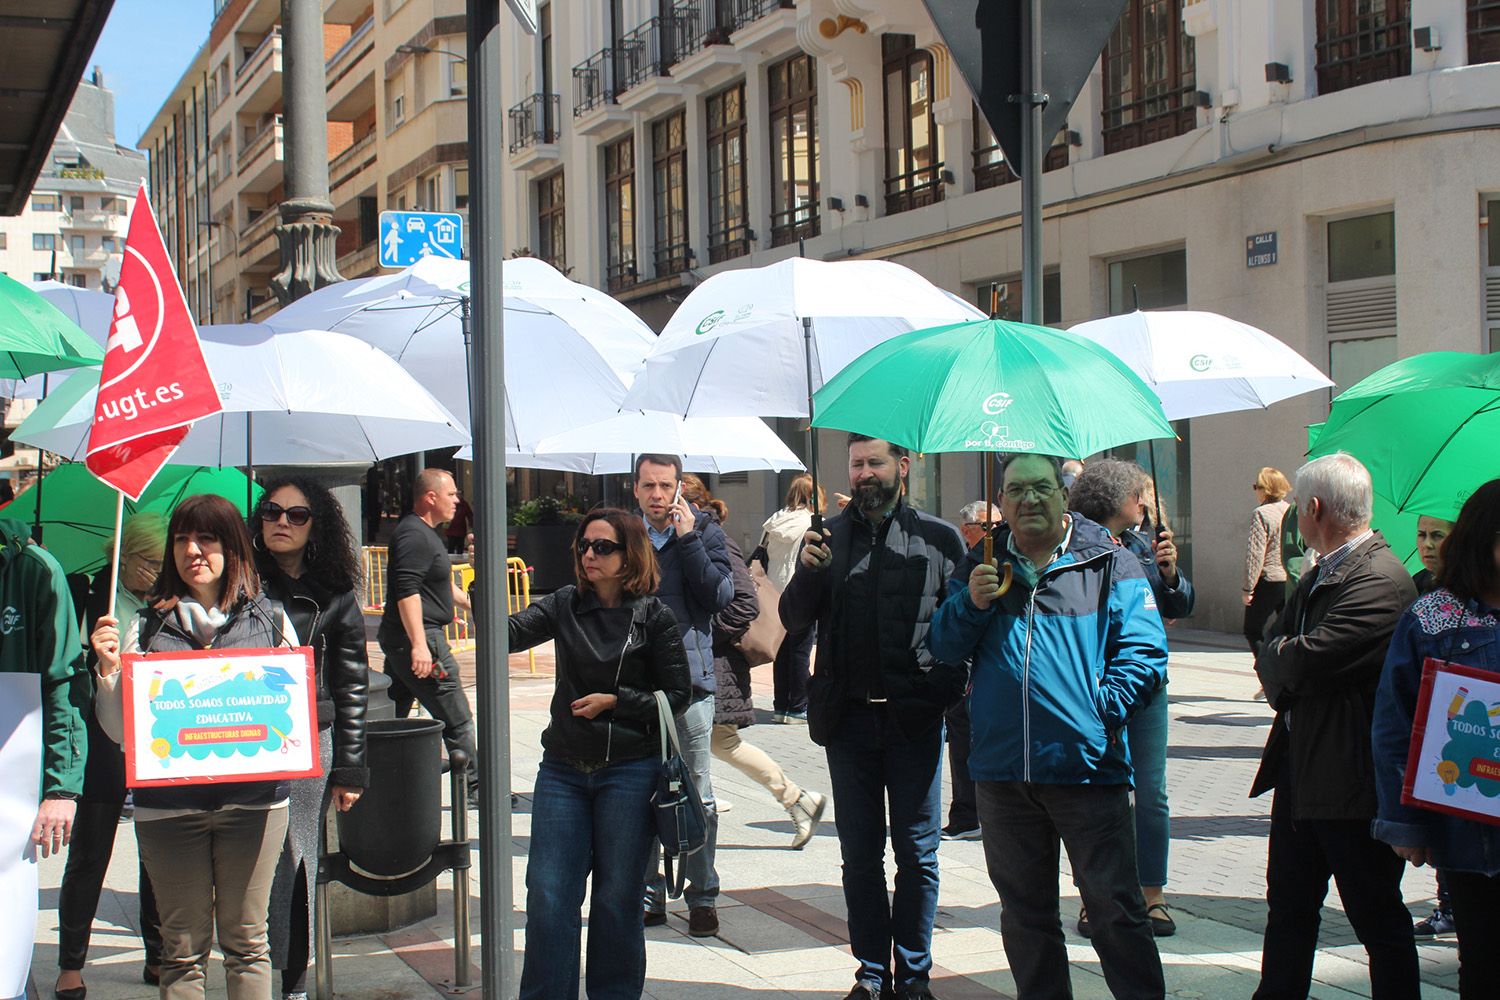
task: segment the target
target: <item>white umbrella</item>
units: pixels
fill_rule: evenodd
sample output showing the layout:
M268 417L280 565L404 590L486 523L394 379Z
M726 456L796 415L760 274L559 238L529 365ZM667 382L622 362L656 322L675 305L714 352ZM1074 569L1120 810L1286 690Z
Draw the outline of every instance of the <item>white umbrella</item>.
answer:
M90 337L102 346L106 343L113 312L114 296L103 292L90 290L50 280L27 282L28 287L39 294L76 324ZM44 388L58 385L62 379L55 373L51 376L38 375L22 380L0 380L0 397L12 399L39 399L45 395Z
M1204 415L1267 407L1284 399L1334 385L1330 379L1284 343L1258 328L1214 313L1191 311L1138 311L1072 326L1070 331L1097 342L1115 354L1159 395L1167 419L1183 419Z
M618 411L626 385L656 338L638 317L603 293L570 280L542 261L523 258L504 262L505 354L508 413L507 443L512 449L581 423L605 419ZM392 355L467 424L469 417L469 355L463 314L469 290L469 262L430 257L400 272L327 286L297 300L267 320L276 329L324 328L359 337Z
M717 272L695 288L675 311L625 397L624 408L656 410L688 416L810 416L812 394L859 355L892 337L920 329L984 318L983 313L899 264L875 260L830 262L790 257L768 266ZM809 464L816 493L817 442L809 427Z
M860 354L891 337L919 329L984 318L981 312L901 265L886 261L825 261L791 258L767 266L718 272L693 289L668 322L627 395L624 407L666 411L687 416L808 416L808 396Z
M600 475L632 471L635 456L642 453L663 453L683 456L685 471L716 473L747 471L783 471L804 468L795 455L761 419L753 417L682 417L660 412L625 411L608 420L579 427L537 442L527 453L507 454L507 463L518 467L556 469Z
M425 450L468 444L468 436L457 419L386 354L349 336L314 330L277 334L262 324L203 326L199 331L205 359L217 385L225 412L196 422L172 460L178 464L222 466L367 462ZM12 438L76 461L84 457L95 408L99 369L81 369L56 388L16 430Z

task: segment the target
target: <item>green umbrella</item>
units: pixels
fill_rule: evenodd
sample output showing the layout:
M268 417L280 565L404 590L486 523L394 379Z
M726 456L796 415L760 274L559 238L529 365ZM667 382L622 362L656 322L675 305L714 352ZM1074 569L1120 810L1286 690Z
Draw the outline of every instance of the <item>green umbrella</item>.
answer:
M40 295L9 277L0 274L0 378L26 378L37 374L103 363L103 350L72 321Z
M1120 444L1175 436L1156 397L1139 377L1106 349L1082 337L1061 330L991 319L918 331L889 339L856 358L815 394L816 426L854 431L893 442L919 452L1021 452L1070 457L1087 456Z
M1410 572L1414 574L1423 568L1416 542L1417 521L1420 514L1400 511L1394 503L1377 491L1373 498L1371 526L1379 531ZM1315 446L1325 426L1322 422L1308 425L1309 452ZM1364 458L1351 452L1357 458Z
M109 554L104 546L113 536L117 493L89 473L82 463L64 463L45 477L46 490L28 489L0 509L0 516L31 522L36 516L39 493L46 548L58 559L66 572L92 574L108 564ZM137 504L125 499L125 518L139 512L153 512L168 516L182 498L199 493L217 494L231 500L243 514L251 485L244 473L232 468L219 469L199 466L167 465L162 469ZM256 499L261 487L253 486Z
M1375 493L1403 514L1424 514L1455 521L1464 501L1477 487L1500 474L1500 353L1485 355L1459 352L1431 352L1402 359L1372 374L1336 398L1325 426L1307 453L1311 458L1342 451L1352 454L1370 470Z

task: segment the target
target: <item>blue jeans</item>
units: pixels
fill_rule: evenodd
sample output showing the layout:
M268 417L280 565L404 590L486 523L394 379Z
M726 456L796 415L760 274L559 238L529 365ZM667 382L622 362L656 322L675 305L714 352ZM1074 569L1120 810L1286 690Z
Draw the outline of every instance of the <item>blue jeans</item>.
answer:
M526 947L519 994L521 1000L576 1000L582 923L581 910L588 878L592 877L586 986L589 1000L638 1000L643 991L646 963L644 931L638 906L639 876L647 858L654 829L650 800L660 768L656 757L623 761L586 773L547 754L541 762L534 791L528 865Z
M684 762L689 770L708 816L707 838L704 848L673 864L683 863L686 873L686 886L683 897L690 908L715 907L719 888L719 879L714 865L718 822L710 776L711 744L715 698L708 695L695 698L675 719ZM642 867L645 874L644 907L655 912L664 911L666 901L666 883L662 871L659 841L653 841L653 845Z
M940 788L943 730L940 724L909 740L900 735L881 706L852 705L826 747L840 847L851 950L859 965L857 980L879 990L903 989L928 982L932 963L931 938L939 891ZM884 864L888 802L890 841L897 866L893 898L888 895Z
M1170 810L1166 786L1166 771L1169 716L1167 690L1165 686L1156 692L1149 703L1131 716L1127 729L1128 745L1134 780L1136 846L1140 885L1146 887L1164 887L1167 883L1167 865L1170 835Z

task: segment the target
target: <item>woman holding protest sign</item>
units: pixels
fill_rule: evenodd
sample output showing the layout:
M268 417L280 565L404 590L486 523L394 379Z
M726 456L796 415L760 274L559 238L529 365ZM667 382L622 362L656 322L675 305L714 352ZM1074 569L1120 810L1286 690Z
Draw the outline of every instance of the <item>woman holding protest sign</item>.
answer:
M1393 636L1376 697L1372 730L1378 806L1372 833L1414 866L1431 864L1444 870L1459 947L1459 991L1462 998L1490 997L1500 976L1500 922L1494 919L1500 899L1500 813L1483 819L1402 802L1425 663L1429 658L1484 672L1465 682L1476 690L1477 705L1455 696L1448 705L1449 732L1433 732L1424 715L1424 750L1442 751L1444 759L1435 766L1450 796L1463 786L1493 784L1479 761L1493 767L1493 755L1500 751L1494 707L1478 694L1487 680L1500 686L1500 482L1497 478L1478 488L1465 503L1451 533L1442 544L1436 589L1418 598L1402 617ZM1469 768L1462 768L1445 757L1450 753L1474 758ZM1453 732L1474 734L1461 749ZM1420 770L1434 765L1425 752L1416 763Z
M661 736L655 691L663 691L674 715L685 707L691 694L686 654L673 612L653 594L660 582L656 557L641 516L617 509L594 509L581 522L573 545L577 586L565 586L509 617L510 650L516 653L549 640L555 640L556 681L533 798L530 854L527 867L526 946L519 1000L570 1000L578 995L582 902L592 879L586 987L590 1000L637 1000L643 991L646 955L641 909L642 880L656 831L650 802L660 771Z
M269 917L269 939L273 964L281 973L281 994L284 1000L306 1000L306 979L314 941L309 903L314 899L320 828L329 802L345 812L359 799L369 777L365 761L365 711L369 687L364 621L355 591L359 575L355 541L337 502L328 488L306 476L293 475L270 482L248 525L256 552L256 564L268 596L282 604L305 645L314 651L321 777L292 781L287 838L275 873Z
M271 968L266 941L268 901L275 868L286 835L288 783L276 780L227 780L208 783L136 788L136 829L141 853L157 897L163 943L160 995L168 1000L195 1000L204 996L206 965L215 934L223 954L229 1000L264 1000L271 995ZM122 630L116 617L101 616L90 640L98 659L96 711L102 728L116 743L124 741L122 654L298 646L296 632L280 605L263 596L249 536L237 508L222 496L198 495L183 499L170 518L160 574L142 610Z

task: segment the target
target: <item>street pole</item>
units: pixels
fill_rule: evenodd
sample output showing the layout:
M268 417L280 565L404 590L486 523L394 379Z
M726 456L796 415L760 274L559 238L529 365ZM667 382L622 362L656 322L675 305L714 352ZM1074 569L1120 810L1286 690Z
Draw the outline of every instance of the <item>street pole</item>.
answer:
M477 645L476 684L480 770L480 946L483 994L491 1000L508 1000L516 994L513 948L508 669L508 638L504 586L507 559L503 323L502 145L500 4L495 0L467 0L468 63L471 89L468 103L470 195L471 324L473 329L471 401L476 507L476 558L488 583L477 588Z
M336 268L335 246L339 229L333 225L328 172L326 63L324 49L322 0L282 0L284 130L285 196L279 206L280 224L274 229L280 248L281 268L271 280L271 287L282 306L318 288L343 280Z
M1022 67L1022 93L1015 98L1021 103L1022 168L1021 172L1022 322L1030 324L1041 324L1043 320L1042 212L1043 116L1048 99L1043 87L1042 72L1042 0L1023 0L1021 17Z

